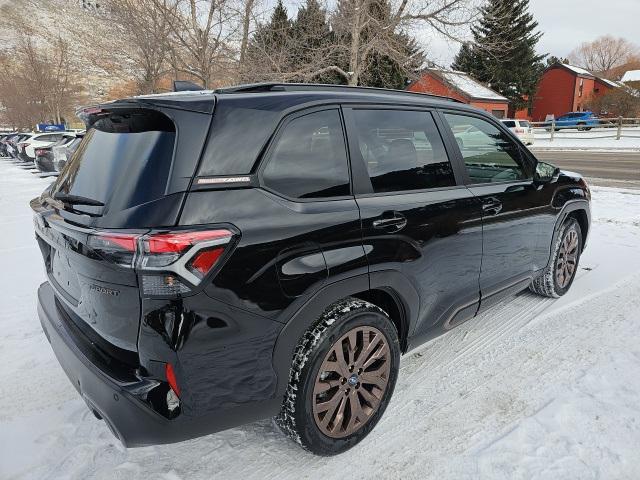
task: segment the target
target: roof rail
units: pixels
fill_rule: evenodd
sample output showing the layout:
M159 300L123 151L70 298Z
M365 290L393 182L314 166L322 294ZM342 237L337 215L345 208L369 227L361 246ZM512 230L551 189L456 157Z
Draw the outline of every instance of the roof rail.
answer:
M420 96L450 101L460 103L464 103L459 100L449 97L432 94L402 90L389 89L373 87L355 86L328 84L284 83L266 82L264 83L255 83L216 89L213 93L222 94L245 93L278 92L317 91L325 90L348 92L355 92L360 91L364 93L376 93L394 95L403 95Z

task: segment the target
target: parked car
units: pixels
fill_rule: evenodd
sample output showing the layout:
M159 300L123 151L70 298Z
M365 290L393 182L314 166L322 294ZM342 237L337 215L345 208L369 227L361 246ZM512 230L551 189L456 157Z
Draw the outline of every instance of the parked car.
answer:
M534 131L532 126L527 120L517 119L501 119L502 123L508 128L526 145L533 145L535 139L534 136Z
M53 151L53 164L54 170L58 172L62 171L68 160L72 155L78 147L84 136L84 132L79 132L81 133L76 133L74 138L69 142L63 145L54 146L52 149Z
M10 153L13 158L22 162L25 161L24 157L20 157L22 153L24 156L24 150L27 141L31 139L35 134L33 133L26 133L21 135L11 142L10 145L11 148Z
M584 112L572 112L564 114L555 120L555 130L575 128L580 131L587 131L600 124L599 118L591 111L586 111ZM544 123L547 131L551 131L552 122Z
M49 278L38 290L38 313L44 330L61 365L88 406L127 447L175 442L276 415L282 430L309 451L322 455L337 454L355 445L371 432L389 404L398 374L400 355L459 325L524 288L552 298L564 295L571 287L590 228L590 190L582 177L537 160L494 116L454 100L402 91L319 85L260 84L203 92L136 97L93 107L81 112L89 131L56 181L32 202L36 234ZM484 143L458 145L454 132L482 131Z
M18 158L25 162L35 162L35 150L38 148L48 147L62 138L65 132L56 132L54 133L37 133L33 134L28 138L22 139L18 145Z
M9 157L9 155L7 151L7 144L8 140L16 135L16 134L17 133L13 132L12 133L8 133L0 135L0 156L3 157Z
M65 132L59 140L49 146L39 147L35 149L35 166L41 171L47 173L56 171L55 165L54 150L56 148L64 148L76 139L75 133Z
M10 137L6 139L5 144L5 149L8 157L12 159L17 159L17 143L19 143L21 139L26 138L28 134L21 133Z

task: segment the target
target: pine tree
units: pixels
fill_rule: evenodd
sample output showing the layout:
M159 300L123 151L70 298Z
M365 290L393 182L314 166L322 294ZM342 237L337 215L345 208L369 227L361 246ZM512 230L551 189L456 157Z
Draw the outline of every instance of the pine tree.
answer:
M462 46L451 67L465 71L478 80L487 84L510 100L513 109L520 109L529 105L535 93L539 79L544 68L543 60L547 56L537 54L535 48L543 33L537 31L538 25L529 11L529 0L489 0L487 4L481 8L481 17L477 25L472 27L473 41Z
M278 80L278 72L289 71L291 66L292 36L292 24L282 0L278 1L268 22L258 26L247 47L247 66L251 70L243 72L243 81L259 81Z
M565 64L569 64L570 62L567 58L563 57L558 57L554 55L550 56L546 59L546 65L548 66L552 66L559 63Z
M293 48L291 53L294 70L296 66L303 68L317 62L318 55L322 56L327 64L332 63L335 59L331 57L331 48L333 37L326 12L320 5L317 0L309 0L300 7L296 18L293 22L291 28ZM337 75L324 74L312 79L313 82L322 83L338 83Z

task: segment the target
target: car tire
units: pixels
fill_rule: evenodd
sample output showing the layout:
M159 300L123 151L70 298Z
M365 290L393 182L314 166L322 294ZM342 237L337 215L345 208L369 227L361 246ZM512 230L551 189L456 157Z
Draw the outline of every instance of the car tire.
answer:
M281 430L308 451L318 455L327 456L342 453L355 445L369 434L383 414L393 393L399 367L400 349L397 331L386 312L371 303L352 297L348 297L330 306L302 337L295 350L287 389L280 413L275 420ZM338 358L338 351L342 351L342 359Z
M577 272L583 241L581 229L578 223L574 218L570 217L562 226L553 246L553 251L550 263L543 271L541 275L534 279L530 286L530 290L540 295L554 298L558 298L565 294L570 288L575 278Z

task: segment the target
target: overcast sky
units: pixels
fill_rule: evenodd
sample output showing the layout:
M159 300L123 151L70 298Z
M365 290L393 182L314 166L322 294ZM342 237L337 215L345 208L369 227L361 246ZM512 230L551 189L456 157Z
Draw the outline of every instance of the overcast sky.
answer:
M593 40L599 36L607 34L623 37L640 45L640 0L530 0L530 10L539 23L539 28L544 33L538 45L539 52L563 57L582 42ZM449 66L459 48L459 44L446 41L427 32L416 33L422 43L429 58L442 66ZM303 0L293 0L289 2L289 16L295 15L296 6Z
M530 11L539 23L539 29L544 33L537 47L540 52L563 57L582 42L589 41L606 34L623 37L640 45L640 0L530 0ZM425 39L427 53L440 65L449 66L460 45L438 39Z

